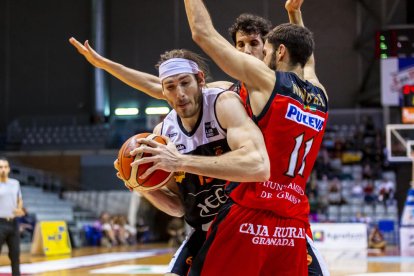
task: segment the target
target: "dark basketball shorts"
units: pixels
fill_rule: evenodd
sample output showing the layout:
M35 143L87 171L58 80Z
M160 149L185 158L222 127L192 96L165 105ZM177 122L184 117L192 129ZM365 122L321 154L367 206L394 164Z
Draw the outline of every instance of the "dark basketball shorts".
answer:
M187 275L188 272L194 258L198 253L201 247L205 241L206 235L207 232L200 229L192 229L182 244L176 252L173 257L170 263L168 268L168 272L177 274L178 275L183 276Z
M307 253L308 271L308 275L311 276L329 276L330 274L328 270L328 268L325 262L320 253L314 245L314 243L312 239L307 235L306 237L307 239Z

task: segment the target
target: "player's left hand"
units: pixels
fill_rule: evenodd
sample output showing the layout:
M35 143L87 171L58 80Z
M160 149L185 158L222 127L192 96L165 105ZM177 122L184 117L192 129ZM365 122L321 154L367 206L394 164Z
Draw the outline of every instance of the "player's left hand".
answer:
M119 161L120 160L116 159L113 164L115 169L116 169L117 173L116 171L116 176L121 180L124 182L126 182L126 178L125 180L121 175L119 171L120 169Z
M127 189L132 192L132 191L136 191L142 193L146 192L146 190L140 186L136 186L134 187L129 185L127 181L122 177L119 171L120 170L119 161L117 158L114 162L114 167L116 170L117 171L116 175L119 179L123 181L124 185Z
M291 12L300 11L300 9L304 1L305 0L287 0L285 4L285 10L286 8L287 12Z
M141 138L136 140L142 146L140 146L129 153L133 156L142 154L147 153L153 156L143 157L131 163L131 167L135 167L139 165L149 163L153 163L153 166L147 169L145 173L140 176L143 180L156 170L163 170L168 172L172 172L179 171L180 158L183 154L180 154L176 148L175 144L170 141L165 145L149 139Z

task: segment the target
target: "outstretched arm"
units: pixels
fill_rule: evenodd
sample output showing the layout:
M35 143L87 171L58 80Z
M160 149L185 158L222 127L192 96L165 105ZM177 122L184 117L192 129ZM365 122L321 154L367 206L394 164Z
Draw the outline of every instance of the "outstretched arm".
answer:
M290 23L305 27L302 16L301 7L304 1L305 0L287 0L285 4L285 8L288 14ZM326 94L325 89L319 81L316 74L314 54L312 54L307 62L304 67L304 78L316 86L321 88Z
M149 157L145 157L133 162L132 166L153 162L155 164L145 172L141 177L144 178L155 170L159 169L167 171L182 171L205 176L232 181L240 181L244 182L255 181L266 181L270 175L270 165L264 141L263 136L259 129L248 116L243 106L239 97L233 92L224 92L219 97L216 103L216 114L221 126L227 130L227 141L231 149L231 151L219 156L206 156L188 155L180 154L173 143L169 142L166 146L152 140L144 139L136 140L141 144L146 144L147 146L141 146L130 153L134 155L143 152L153 154Z
M232 77L245 83L251 89L260 91L267 100L273 89L275 81L275 76L274 72L258 59L238 51L223 37L215 30L209 14L202 0L185 0L184 2L193 40L209 55L222 70Z
M68 40L78 51L81 54L86 58L86 60L96 67L104 70L128 85L145 93L152 97L159 99L164 99L162 92L162 87L159 78L156 76L142 72L126 67L121 64L117 63L98 54L89 44L87 40L82 44L73 37Z
M115 62L100 55L90 46L87 40L82 44L73 37L68 40L78 51L78 52L84 56L87 61L96 67L104 70L128 85L136 89L141 91L154 98L161 99L165 99L164 94L163 96L161 83L159 77L144 72L138 71ZM215 87L224 89L228 89L233 83L225 81L216 81L207 85L210 87Z

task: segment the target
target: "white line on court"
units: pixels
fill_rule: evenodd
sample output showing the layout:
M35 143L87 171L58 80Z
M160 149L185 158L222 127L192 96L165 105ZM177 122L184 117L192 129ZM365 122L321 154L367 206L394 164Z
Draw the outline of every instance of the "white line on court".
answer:
M78 268L88 266L92 266L101 264L142 258L163 254L170 252L170 249L156 249L152 250L148 250L137 252L128 252L110 253L93 255L78 257L49 261L39 262L27 264L20 264L21 273L29 273L27 274L41 273L49 271L54 271ZM11 273L11 269L10 266L0 266L0 273Z
M106 268L98 269L90 271L91 274L133 274L137 275L142 274L163 274L167 272L168 266L169 265L119 265L121 266L117 266Z

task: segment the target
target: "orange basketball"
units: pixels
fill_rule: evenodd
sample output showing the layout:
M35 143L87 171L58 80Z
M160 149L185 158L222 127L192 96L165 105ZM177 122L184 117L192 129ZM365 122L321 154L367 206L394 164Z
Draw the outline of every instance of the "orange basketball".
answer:
M153 163L142 164L135 168L132 168L130 164L134 161L139 159L143 157L151 156L151 154L146 153L135 156L130 156L130 152L141 145L135 141L139 138L147 138L163 144L167 144L167 141L163 137L150 133L141 133L131 137L124 143L119 151L118 156L119 168L119 172L123 179L125 179L130 187L133 188L140 187L146 190L154 190L159 188L166 184L173 174L173 172L168 172L161 170L157 170L144 179L140 179L139 176L143 174L147 169L153 165Z

